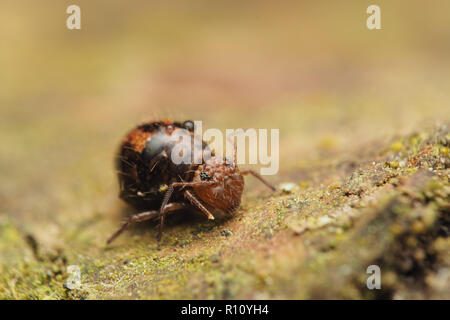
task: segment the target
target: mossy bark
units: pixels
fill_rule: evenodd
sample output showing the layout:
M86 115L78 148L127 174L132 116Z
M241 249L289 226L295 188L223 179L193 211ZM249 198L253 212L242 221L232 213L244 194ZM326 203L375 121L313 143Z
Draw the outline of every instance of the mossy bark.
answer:
M311 179L281 187L277 193L272 194L262 189L248 197L235 217L227 220L205 221L197 216L170 219L161 243L156 243L154 224L145 224L131 229L113 245L105 246L103 242L119 223L123 211L109 218L91 211L88 219L81 219L79 224L69 227L60 240L46 244L43 234L29 233L4 215L0 222L0 299L126 299L131 298L156 299L327 298L429 298L448 299L450 257L449 220L450 207L449 152L450 136L446 124L421 132L396 138L376 151L360 152L349 162L347 158L331 162L326 159L301 164L291 169L292 176L301 175L305 169ZM369 265L378 265L381 270L381 290L369 290L366 285ZM76 264L81 270L81 288L70 289L65 284L69 276L66 268Z

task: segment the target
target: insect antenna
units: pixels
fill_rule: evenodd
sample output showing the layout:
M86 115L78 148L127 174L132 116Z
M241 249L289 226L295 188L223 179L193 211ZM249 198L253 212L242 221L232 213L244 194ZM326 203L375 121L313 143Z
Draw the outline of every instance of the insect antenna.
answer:
M237 163L237 141L233 138L239 134L239 133L234 132L230 134L226 137L227 140L233 144L233 152L232 156L234 165L238 164Z

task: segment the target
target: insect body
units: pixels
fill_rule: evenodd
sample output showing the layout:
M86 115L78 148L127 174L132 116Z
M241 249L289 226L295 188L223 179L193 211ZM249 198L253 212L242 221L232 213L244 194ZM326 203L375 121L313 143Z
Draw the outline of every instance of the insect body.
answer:
M171 213L194 207L200 210L210 219L214 219L212 212L217 209L230 215L239 207L244 186L243 175L252 174L273 190L276 189L253 170L244 170L240 171L236 164L236 149L232 161L216 157L204 141L196 142L194 134L194 123L191 121L179 122L161 121L147 123L139 126L125 137L119 149L116 165L120 187L120 197L136 209L143 212L134 215L114 234L109 238L107 244L111 242L133 223L154 219L159 219L159 231L157 236L158 242L161 238L165 215ZM172 153L176 151L181 155L189 156L192 161L188 162L173 161ZM195 148L201 148L200 152L196 152Z

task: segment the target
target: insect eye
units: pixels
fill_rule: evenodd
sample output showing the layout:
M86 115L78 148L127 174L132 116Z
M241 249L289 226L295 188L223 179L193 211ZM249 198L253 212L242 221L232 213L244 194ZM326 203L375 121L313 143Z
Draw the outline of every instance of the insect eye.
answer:
M201 172L200 175L201 180L204 181L209 181L211 179L210 175L206 172Z
M187 120L189 121L185 121L183 124L183 127L189 131L194 131L194 124L191 120Z

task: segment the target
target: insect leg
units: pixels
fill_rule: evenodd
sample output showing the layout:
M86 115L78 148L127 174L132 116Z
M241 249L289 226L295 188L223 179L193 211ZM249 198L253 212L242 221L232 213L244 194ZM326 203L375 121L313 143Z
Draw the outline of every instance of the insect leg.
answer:
M273 185L263 178L260 174L255 171L251 169L247 169L249 170L243 170L239 172L243 175L251 174L252 175L263 183L267 186L274 191L276 191L276 189Z
M162 232L164 224L165 215L166 211L164 210L167 205L174 190L174 184L171 184L165 194L163 199L161 207L159 212L160 220L159 228L157 236L157 240L158 242L161 240Z
M214 217L209 211L195 196L191 191L187 190L184 193L185 197L189 200L190 200L192 204L193 204L201 210L208 218L209 219L213 220L215 219Z
M107 244L109 244L131 225L137 222L139 222L151 219L158 217L159 213L159 211L154 210L152 211L148 211L137 214L134 215L129 218L127 222L124 223L121 228L114 233L107 241Z
M164 224L165 215L166 213L163 209L167 207L168 206L168 202L174 190L174 187L180 187L204 185L208 185L214 183L211 181L202 181L200 182L175 182L170 185L164 196L162 204L160 210L160 222L159 229L157 237L157 240L160 241L162 236L162 232ZM214 219L214 218L210 213L209 219Z
M160 214L160 211L156 210L151 210L153 211L148 211L136 214L130 217L127 222L124 223L121 228L117 231L107 240L107 244L109 244L114 240L124 231L130 226L135 223L144 221L158 218ZM172 203L165 206L164 211L165 213L181 209L185 207L183 204L177 203Z
M181 186L182 187L195 187L202 186L213 185L214 183L214 181L199 181L197 182L176 182L172 184L175 187Z

